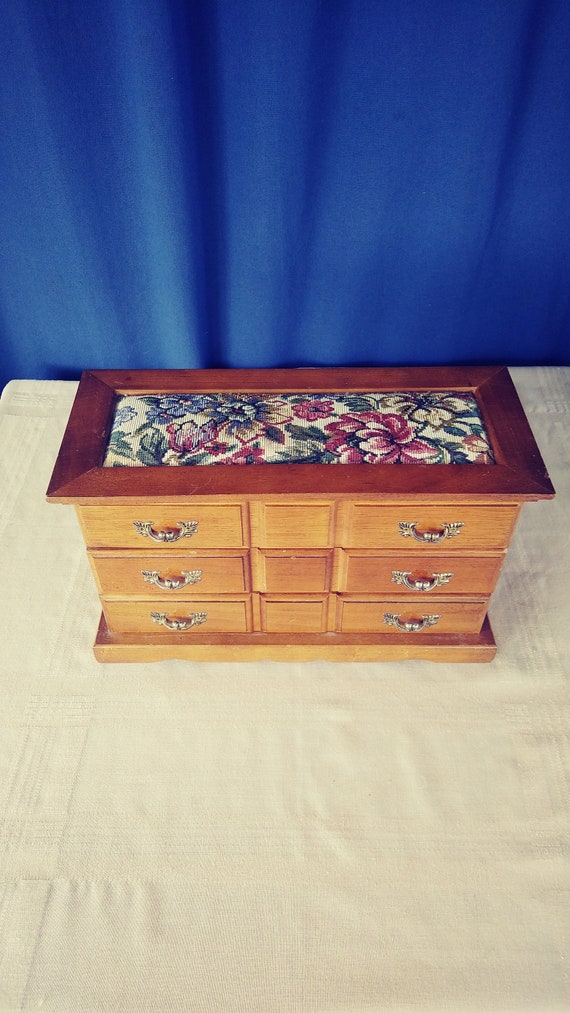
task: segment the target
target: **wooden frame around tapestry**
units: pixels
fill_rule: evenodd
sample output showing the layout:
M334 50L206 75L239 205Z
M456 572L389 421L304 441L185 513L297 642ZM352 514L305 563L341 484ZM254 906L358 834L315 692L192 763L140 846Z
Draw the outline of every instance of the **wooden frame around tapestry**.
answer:
M551 497L555 494L507 368L494 366L423 367L207 370L92 370L83 372L47 494L50 502L99 503L156 500L169 501L203 495L224 498L242 495L265 497L286 491L297 496L318 487L320 495L355 496L378 495L437 502L453 496L466 501L495 502ZM382 392L403 391L463 391L475 395L495 457L495 464L473 465L422 464L372 465L289 464L223 467L147 467L106 468L102 466L117 396L125 394L160 394L201 392L280 393ZM320 469L316 484L315 468Z

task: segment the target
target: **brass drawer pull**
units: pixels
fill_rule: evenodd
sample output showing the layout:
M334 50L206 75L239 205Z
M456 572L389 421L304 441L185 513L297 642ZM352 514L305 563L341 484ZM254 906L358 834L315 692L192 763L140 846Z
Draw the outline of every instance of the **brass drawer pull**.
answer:
M402 623L399 614L394 614L384 613L384 624L396 627L400 632L407 633L418 632L428 627L435 625L440 620L440 615L424 615L419 622L414 620Z
M404 537L412 537L417 541L424 543L437 543L447 538L451 538L460 535L464 522L442 522L442 531L429 531L419 532L416 530L418 522L407 522L399 521L399 533Z
M134 527L141 536L149 537L155 541L163 543L170 543L178 541L180 538L194 535L197 531L198 521L179 521L177 529L168 528L161 530L156 530L152 527L153 521L133 521Z
M431 579L421 578L413 580L409 579L411 575L412 571L405 572L403 571L392 571L392 581L397 584L402 585L413 591L429 592L440 586L449 583L454 573L433 573Z
M175 618L169 619L166 613L161 613L151 612L150 616L153 621L169 630L176 631L185 631L190 629L195 626L200 625L206 622L207 616L207 612L200 612L194 613L186 618Z
M202 570L182 571L179 578L164 578L160 576L158 571L149 571L145 570L141 571L144 581L154 585L163 590L178 590L183 588L188 585L196 584L201 580L202 574Z

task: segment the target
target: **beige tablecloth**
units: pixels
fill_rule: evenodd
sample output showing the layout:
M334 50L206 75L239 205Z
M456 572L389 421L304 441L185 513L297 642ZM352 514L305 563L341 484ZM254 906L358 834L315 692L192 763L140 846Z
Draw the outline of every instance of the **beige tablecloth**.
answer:
M91 653L100 608L72 507L46 505L44 495L75 390L74 383L12 381L0 401L0 560L1 564L0 807L3 816L0 864L0 1011L207 1011L211 1013L369 1013L373 1011L570 1011L569 717L570 369L539 368L511 370L559 496L555 500L525 506L490 612L499 652L492 665L437 666L427 662L372 664L203 664L178 661L143 665L98 665Z

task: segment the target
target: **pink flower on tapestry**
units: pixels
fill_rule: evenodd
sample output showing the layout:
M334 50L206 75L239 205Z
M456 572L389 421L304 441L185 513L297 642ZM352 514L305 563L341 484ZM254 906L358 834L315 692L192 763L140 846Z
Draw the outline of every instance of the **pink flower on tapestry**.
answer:
M415 438L413 429L403 416L370 411L344 416L341 421L333 423L326 427L332 434L326 445L326 449L339 456L342 463L380 463L384 464L428 462L438 456L438 451L426 442Z
M334 404L331 400L319 398L302 402L293 406L293 411L294 415L307 421L314 421L318 419L329 417L334 412Z
M339 435L326 442L325 449L336 456L337 463L348 464L360 464L364 463L364 455L355 447L346 442L343 437Z

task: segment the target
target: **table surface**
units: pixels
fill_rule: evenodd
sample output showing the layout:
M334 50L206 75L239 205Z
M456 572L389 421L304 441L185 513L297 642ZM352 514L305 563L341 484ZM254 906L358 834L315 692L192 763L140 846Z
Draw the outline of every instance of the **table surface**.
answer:
M570 369L545 367L510 370L558 495L555 500L525 505L489 612L499 650L491 665L434 665L430 662L207 664L177 661L140 665L98 665L91 652L100 607L73 508L45 503L45 493L77 385L69 382L11 381L0 400L0 555L2 569L0 675L0 810L4 815L0 856L0 1010L199 1011L265 1013L360 1013L379 1010L553 1011L570 1009L568 811L570 779L569 609Z

